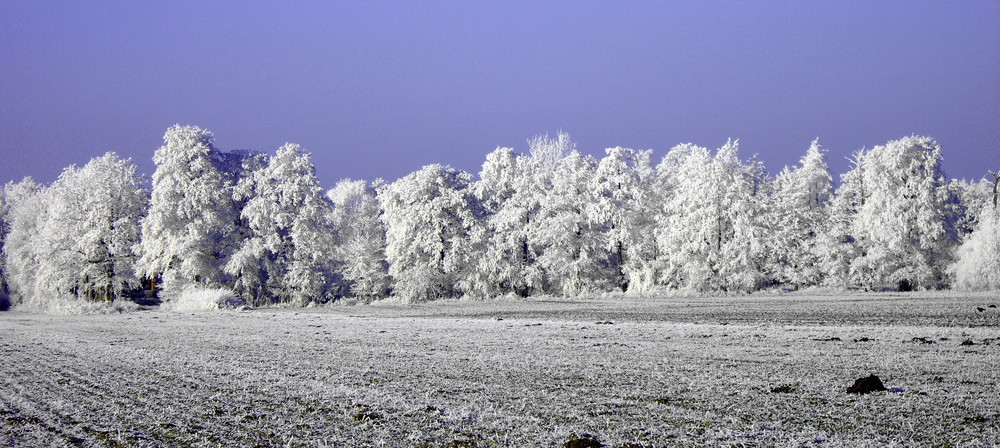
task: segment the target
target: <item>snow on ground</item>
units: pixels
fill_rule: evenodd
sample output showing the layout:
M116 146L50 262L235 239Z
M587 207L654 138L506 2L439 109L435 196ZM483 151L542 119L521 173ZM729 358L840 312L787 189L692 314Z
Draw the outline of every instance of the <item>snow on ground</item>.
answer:
M0 446L557 446L587 433L608 446L989 446L1000 443L1000 309L987 306L1000 300L985 294L916 293L904 294L638 299L619 297L481 302L453 301L415 305L336 306L317 308L187 313L148 311L117 315L49 316L12 311L0 314ZM845 392L856 378L876 373L892 391L853 396Z

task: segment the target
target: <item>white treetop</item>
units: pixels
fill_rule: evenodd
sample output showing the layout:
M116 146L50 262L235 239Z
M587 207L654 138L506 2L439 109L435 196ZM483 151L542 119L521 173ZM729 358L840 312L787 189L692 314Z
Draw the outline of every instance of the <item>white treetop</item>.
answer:
M477 243L477 267L472 284L477 295L488 297L511 293L525 296L544 287L543 273L537 262L537 244L532 239L532 231L537 225L537 216L543 192L539 160L514 153L511 148L499 148L488 154L479 176L479 180L472 186L481 208L483 224L473 238Z
M763 245L763 233L761 212L762 176L760 167L755 163L744 164L737 158L738 142L730 141L713 155L705 148L687 144L673 148L658 168L658 172L668 176L670 195L666 207L669 211L665 222L661 224L657 233L660 250L667 260L664 273L668 285L696 291L747 291L759 286L762 279Z
M150 278L162 277L164 290L178 290L189 284L220 286L223 282L221 267L233 250L237 216L233 201L231 176L220 168L222 158L212 144L213 137L210 132L196 127L175 125L164 134L164 145L157 150L153 159L157 168L153 175L151 200L148 214L142 223L141 256L137 264L138 274Z
M956 261L951 270L955 280L954 285L957 289L972 290L1000 290L1000 208L987 201L979 215L978 223L969 237L958 247Z
M39 246L35 244L40 227L45 223L47 208L43 198L43 187L35 182L32 178L28 177L17 183L7 183L4 188L4 199L7 210L5 216L5 232L3 249L4 267L4 277L11 297L15 303L24 303L33 299L40 258Z
M362 180L354 181L345 178L326 194L334 205L331 219L337 236L337 257L346 290L342 294L357 297L365 301L370 301L385 296L389 290L390 282L385 253L386 244L385 227L380 218L381 210L377 195L377 187L383 184L378 180L374 186Z
M832 193L832 179L825 156L825 151L821 148L817 138L800 161L800 166L792 169L786 168L775 180L770 212L771 228L769 237L774 276L776 281L797 286L817 285L821 283L823 274L820 245L821 231L828 223L828 206Z
M568 296L605 289L607 277L604 245L600 235L601 229L590 212L594 199L591 185L597 161L574 150L560 162L552 178L552 183L542 202L537 225L534 229L535 235L531 238L539 243L540 253L538 263L545 273L550 291Z
M66 296L95 300L123 299L130 291L140 286L133 268L138 255L135 250L140 238L140 222L148 207L149 195L136 173L136 165L130 160L122 160L114 153L108 153L104 156L93 159L82 168L68 167L46 192L47 217L39 230L37 246L42 252L37 273L36 294Z
M429 165L381 188L378 195L383 210L382 219L386 226L386 257L389 264L389 273L394 280L393 294L402 300L413 302L460 295L468 287L468 271L472 265L470 235L478 224L471 203L474 199L469 188L472 175L441 165Z
M246 174L234 187L234 198L244 203L240 216L249 229L249 234L225 266L225 271L237 278L236 287L252 304L259 305L272 301L301 304L328 299L329 288L333 287L333 243L332 226L329 221L333 204L323 195L310 156L294 144L286 144L263 166Z
M861 245L861 255L851 263L852 277L859 285L869 288L886 286L917 287L932 287L946 282L946 268L952 262L951 253L958 241L954 225L956 217L950 216L948 202L952 198L940 165L941 157L939 145L931 138L911 136L873 148L861 158L860 171L861 182L864 187L861 204L852 227L853 234Z
M636 151L628 148L617 147L606 149L606 156L600 160L591 183L591 193L594 198L588 212L603 229L601 235L614 275L613 281L623 292L629 290L632 278L642 283L648 283L652 276L642 274L649 268L643 259L651 253L655 244L651 239L653 224L646 213L652 170L650 163L651 151ZM648 289L648 284L640 289Z

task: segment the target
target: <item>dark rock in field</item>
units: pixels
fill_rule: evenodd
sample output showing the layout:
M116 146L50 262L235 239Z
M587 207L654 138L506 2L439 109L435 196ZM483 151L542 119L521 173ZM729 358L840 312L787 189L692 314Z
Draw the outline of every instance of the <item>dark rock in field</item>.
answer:
M934 344L937 342L924 337L915 337L910 340L910 342L917 342L925 344Z
M977 311L979 312L983 312L987 310L986 309L981 307L977 307Z
M841 341L841 338L837 337L829 337L831 338L819 339L814 339L815 341L826 342L837 342Z
M564 448L599 448L605 446L596 437L585 433L579 436L575 434L568 437L566 441L562 444Z
M982 415L978 415L978 416L969 417L965 417L964 420L967 423L984 423L990 421L990 418Z
M988 308L997 308L997 305L995 304L992 304L988 305Z
M971 340L971 339L967 339L960 343L961 346L971 346L976 344Z
M380 413L369 411L362 411L356 412L353 416L354 420L360 422L376 421L384 419Z
M862 338L854 339L854 342L870 342L875 340L867 337L860 337Z
M782 385L771 389L772 394L773 393L790 393L795 391L794 387L790 385Z
M362 404L355 404L356 411L353 415L354 420L358 422L369 422L378 421L384 419L384 416L380 413L373 410L366 405Z
M600 321L602 322L597 322L594 324L599 325L611 325L615 324L611 321Z
M886 391L887 389L879 378L873 374L867 377L857 379L853 385L847 389L847 393L862 394L866 394L881 391Z

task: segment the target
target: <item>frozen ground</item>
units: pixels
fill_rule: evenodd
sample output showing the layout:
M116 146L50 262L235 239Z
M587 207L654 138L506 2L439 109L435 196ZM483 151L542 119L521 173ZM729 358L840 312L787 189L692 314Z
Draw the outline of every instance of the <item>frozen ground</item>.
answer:
M785 295L776 297L555 300L438 303L419 305L336 306L324 308L184 313L153 311L101 316L47 316L13 312L0 313L0 446L560 446L577 437L580 447L589 435L607 446L991 446L1000 442L1000 309L987 306L1000 300L989 295L919 293L842 296ZM893 391L860 396L844 393L854 379L874 373Z

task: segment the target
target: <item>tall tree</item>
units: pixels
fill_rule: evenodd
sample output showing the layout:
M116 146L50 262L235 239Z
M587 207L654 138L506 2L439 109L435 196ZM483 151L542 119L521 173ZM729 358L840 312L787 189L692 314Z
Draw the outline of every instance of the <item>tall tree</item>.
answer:
M5 286L15 304L28 302L35 298L35 287L41 254L36 242L40 227L44 224L48 212L43 196L44 188L28 176L19 182L6 184L4 188L4 198L6 207L3 252Z
M429 165L379 189L378 194L383 211L382 217L387 233L386 257L389 264L389 273L394 280L393 295L409 302L459 296L468 290L468 268L473 266L470 235L478 224L475 199L470 189L471 174L441 165Z
M792 169L786 168L775 178L773 195L770 209L771 229L769 237L773 263L772 273L777 281L798 287L819 284L822 280L821 254L819 247L822 228L828 223L828 206L832 193L832 178L825 157L825 151L821 148L817 139L813 141L807 152L800 161L800 166Z
M238 215L233 199L231 175L222 170L223 158L213 144L213 134L197 127L176 125L168 129L164 136L164 145L157 150L153 159L157 169L153 175L151 200L148 214L142 223L141 256L137 263L137 273L148 278L161 278L163 290L176 293L188 285L222 286L226 282L221 268L234 249L239 232L237 225Z
M533 227L533 240L538 242L539 248L538 264L544 270L549 291L568 296L598 291L607 289L608 275L603 241L600 234L602 230L590 212L594 199L591 185L597 161L574 150L561 160L552 177L551 185L542 201L538 215L537 226Z
M332 189L327 192L327 196L334 204L332 223L336 231L337 243L336 257L339 263L345 289L341 294L353 296L365 301L370 301L383 297L388 293L390 282L385 252L386 246L386 234L385 226L381 221L381 210L376 190L384 183L380 180L371 185L362 180L354 181L346 179L341 181Z
M981 182L979 185L992 187L992 190L985 188L981 189L992 194L983 195L984 200L974 206L974 213L977 217L973 230L957 249L955 264L949 269L954 276L954 284L955 289L974 290L1000 290L1000 206L997 199L1000 194L997 187L1000 183L1000 174L991 171L993 180Z
M42 254L36 275L46 280L37 283L36 292L41 295L48 294L103 301L121 299L140 285L134 271L140 234L140 222L148 207L149 195L136 171L137 167L131 160L122 160L112 151L103 156L93 159L82 168L69 167L46 192L48 211L45 221L39 229L38 244Z
M947 282L946 268L952 263L952 252L958 241L955 225L957 217L950 215L949 202L954 200L940 165L941 159L940 147L932 138L912 136L875 147L861 158L861 177L866 190L852 230L862 245L862 255L851 263L852 276L864 287L897 286L901 289L933 287Z
M688 144L673 148L661 164L660 172L670 172L671 196L665 207L669 208L668 219L659 225L658 243L669 262L664 274L674 278L667 282L681 288L698 291L749 291L759 286L762 281L763 248L761 242L763 235L761 212L761 194L764 181L762 167L754 162L744 164L738 158L738 142L730 141L713 155L708 149Z
M867 195L861 166L865 153L862 149L854 153L851 159L852 167L848 172L841 175L840 185L835 191L828 204L826 213L828 220L826 224L820 227L821 234L818 240L817 245L823 279L822 284L847 289L856 283L856 279L852 278L851 263L861 256L863 244L853 230L856 217L864 202Z
M649 257L653 244L647 236L652 235L652 223L648 218L645 202L648 198L652 173L650 162L651 151L637 151L628 148L617 147L606 149L606 156L598 163L591 185L593 200L589 212L603 229L601 234L608 257L608 261L614 273L613 283L624 292L628 290L634 278L640 284L647 283L636 289L648 289L650 277L643 281L643 273L647 267L643 260Z
M234 198L244 204L241 213L242 220L247 223L249 234L224 268L226 273L235 276L237 289L253 304L260 305L273 301L300 304L333 298L331 287L334 283L333 228L329 221L333 206L320 188L310 156L296 144L285 144L265 165L249 173L238 182L234 190Z
M483 224L473 237L478 243L477 269L473 279L476 292L486 297L510 293L525 296L543 287L543 274L537 263L537 245L532 239L531 229L535 226L541 198L540 160L515 153L512 148L499 148L487 155L477 181L472 186L483 215Z

